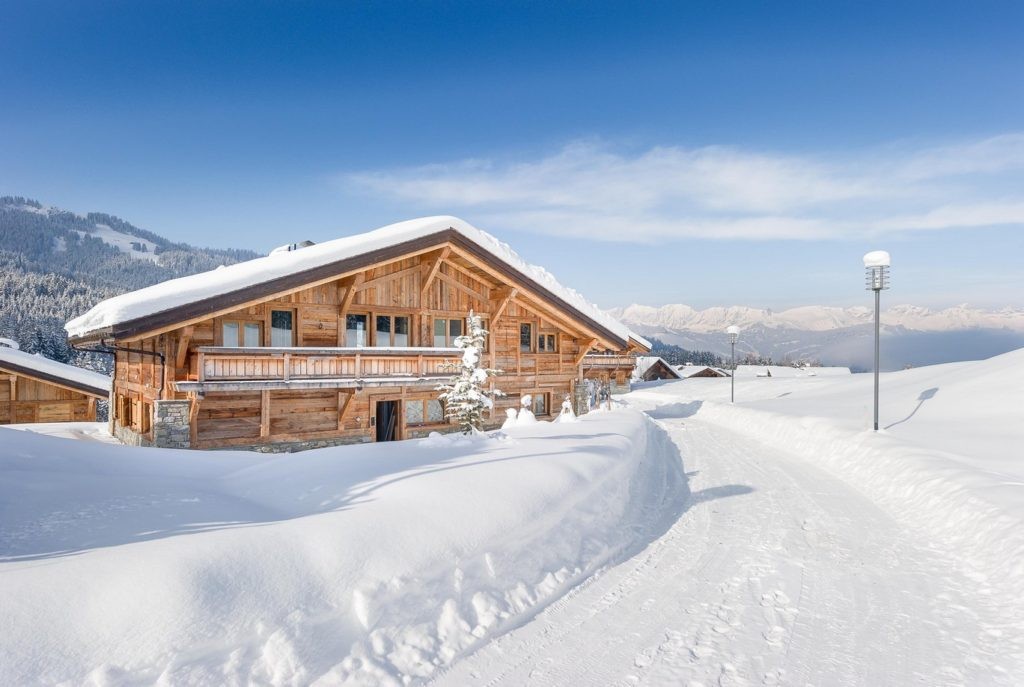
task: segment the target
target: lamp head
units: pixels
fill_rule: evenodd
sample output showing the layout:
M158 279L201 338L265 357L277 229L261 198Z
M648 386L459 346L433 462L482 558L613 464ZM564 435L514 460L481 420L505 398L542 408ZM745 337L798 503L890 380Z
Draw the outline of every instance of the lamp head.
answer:
M730 343L735 343L738 339L740 329L737 325L733 325L728 327L726 331L729 337Z
M863 260L865 268L882 267L890 267L891 263L890 254L886 251L873 251L864 255Z

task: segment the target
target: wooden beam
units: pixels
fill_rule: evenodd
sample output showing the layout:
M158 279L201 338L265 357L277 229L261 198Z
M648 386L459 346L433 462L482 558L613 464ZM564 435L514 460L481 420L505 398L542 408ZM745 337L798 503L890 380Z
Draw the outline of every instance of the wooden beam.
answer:
M261 398L260 423L260 437L263 438L270 436L270 391L261 391Z
M453 245L453 252L466 261L490 275L497 281L515 286L519 291L519 295L528 297L533 301L544 302L544 299L522 285L511 281L498 270L457 245ZM547 318L561 323L560 325L569 332L587 333L592 336L600 333L584 326L577 320L560 315L555 315L556 311L552 308ZM614 341L603 341L610 348L618 348ZM538 308L530 308L535 312L539 312Z
M353 276L347 285L346 290L339 307L338 334L338 345L342 347L345 343L346 329L346 319L347 313L352 304L358 288L365 279L364 273L360 273Z
M339 409L338 414L338 430L344 430L344 422L346 414L351 404L351 402L355 394L354 393L338 392L338 405Z
M508 306L516 296L519 290L511 288L506 291L504 296L498 301L492 301L490 305L491 314L489 324L491 331L494 331L497 323L504 314Z
M194 326L186 326L181 331L178 341L174 361L175 368L182 368L185 364L189 346L194 332Z
M581 365L585 357L591 349L594 346L598 343L598 339L591 339L585 344L581 345L580 350L575 358L574 365L577 366Z
M442 262L447 259L451 252L451 246L446 246L438 252L436 256L430 263L426 263L426 269L421 284L419 303L422 308L427 296L427 292L433 281L440 269Z
M198 439L198 416L200 400L197 394L188 394L191 402L189 414L190 440L190 448L196 448Z
M362 283L355 287L356 291L371 288L381 283L400 278L412 273L422 271L422 265L415 265L410 267L399 270L395 272L370 279L362 281Z
M451 255L445 263L446 266L482 284L486 287L490 289L496 288L496 283L485 278L479 274L471 272L468 268L461 265L451 259ZM501 282L497 282L497 284L505 283L503 279Z
M454 288L460 290L474 298L481 301L487 302L489 298L488 294L479 292L472 288L460 282L453 277L442 272L437 272L436 278Z

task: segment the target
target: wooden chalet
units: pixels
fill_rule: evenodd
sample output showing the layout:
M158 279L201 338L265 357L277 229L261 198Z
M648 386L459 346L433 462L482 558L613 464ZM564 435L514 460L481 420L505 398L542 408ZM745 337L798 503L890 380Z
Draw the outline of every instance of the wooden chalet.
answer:
M111 379L103 375L8 347L0 344L0 424L84 421L96 421L96 401L109 399Z
M623 352L639 346L621 324L558 283L545 271L526 264L502 242L454 217L414 220L325 243L277 251L266 257L175 280L107 300L67 325L71 343L115 352L115 369L111 416L112 432L127 443L194 448L243 447L279 451L349 443L414 438L451 427L437 398L439 382L452 374L447 366L461 356L452 341L464 332L466 315L471 309L481 316L489 333L483 364L504 371L492 383L506 395L497 401L492 417L495 426L528 393L539 418L556 413L566 395L574 395L590 352Z
M679 380L683 378L673 367L660 357L654 356L638 356L636 367L634 373L634 379L641 381L672 380Z

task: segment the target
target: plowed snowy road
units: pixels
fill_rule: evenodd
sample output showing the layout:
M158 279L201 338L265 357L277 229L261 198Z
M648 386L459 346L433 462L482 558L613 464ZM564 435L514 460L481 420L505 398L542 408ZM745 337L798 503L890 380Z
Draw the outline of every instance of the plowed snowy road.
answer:
M654 413L680 449L692 492L687 509L671 529L636 556L590 580L530 622L485 646L436 679L438 685L712 685L1020 685L1009 641L999 630L998 603L960 572L942 550L901 526L859 492L803 460L687 415L689 406L681 404Z

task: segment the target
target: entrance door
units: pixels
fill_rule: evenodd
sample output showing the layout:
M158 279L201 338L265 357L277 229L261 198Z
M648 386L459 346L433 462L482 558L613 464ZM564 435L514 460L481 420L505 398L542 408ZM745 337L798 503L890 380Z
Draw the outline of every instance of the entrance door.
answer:
M376 441L394 441L398 439L399 401L380 401L376 402Z

